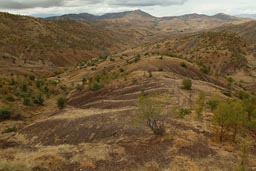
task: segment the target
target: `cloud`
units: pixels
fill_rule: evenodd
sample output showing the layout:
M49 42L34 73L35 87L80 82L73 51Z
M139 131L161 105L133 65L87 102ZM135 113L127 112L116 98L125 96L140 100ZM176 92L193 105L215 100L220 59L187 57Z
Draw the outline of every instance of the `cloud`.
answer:
M94 5L98 4L105 5L113 6L132 7L153 6L157 6L157 5L161 6L178 5L183 5L186 0L0 0L0 9L23 9L40 8L61 7L72 7L79 6Z
M128 0L130 1L126 0L109 0L108 3L108 4L112 5L125 6L135 6L139 7L146 6L167 6L176 5L180 5L184 4L187 0Z
M45 8L57 6L63 6L65 2L65 0L27 0L22 2L21 0L1 0L0 3L0 8L3 9L22 9L31 8L40 7Z

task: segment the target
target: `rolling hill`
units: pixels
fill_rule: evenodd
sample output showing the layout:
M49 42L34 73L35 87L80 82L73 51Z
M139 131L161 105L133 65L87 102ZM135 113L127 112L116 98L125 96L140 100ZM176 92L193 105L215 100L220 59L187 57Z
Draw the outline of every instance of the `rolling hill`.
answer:
M67 15L55 18L44 19L0 13L0 165L0 171L146 171L160 171L175 170L204 171L219 170L223 171L238 170L254 170L256 166L256 128L255 103L256 82L255 27L256 22L221 14L211 16L192 14L177 17L157 18L138 10L95 16L89 14Z

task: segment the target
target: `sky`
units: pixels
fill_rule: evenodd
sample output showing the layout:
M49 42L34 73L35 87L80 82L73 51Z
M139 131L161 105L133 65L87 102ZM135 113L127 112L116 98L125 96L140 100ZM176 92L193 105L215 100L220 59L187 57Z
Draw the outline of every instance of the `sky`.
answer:
M140 9L153 15L158 17L169 16L174 16L192 13L197 13L202 14L213 15L217 13L224 13L232 15L245 14L256 14L256 0L0 0L0 11L23 15L27 15L39 17L45 17L70 13L85 13L83 12L99 15L112 12L117 12Z

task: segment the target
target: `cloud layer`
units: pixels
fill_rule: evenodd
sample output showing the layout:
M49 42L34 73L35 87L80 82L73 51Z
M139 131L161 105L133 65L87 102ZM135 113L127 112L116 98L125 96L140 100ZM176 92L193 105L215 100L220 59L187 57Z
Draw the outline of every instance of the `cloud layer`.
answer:
M0 3L0 9L22 9L37 8L62 7L67 7L80 6L96 4L102 4L110 6L115 5L113 6L131 7L135 7L134 6L138 7L149 6L158 6L156 5L162 6L179 5L183 4L183 3L188 0L24 0L1 0Z

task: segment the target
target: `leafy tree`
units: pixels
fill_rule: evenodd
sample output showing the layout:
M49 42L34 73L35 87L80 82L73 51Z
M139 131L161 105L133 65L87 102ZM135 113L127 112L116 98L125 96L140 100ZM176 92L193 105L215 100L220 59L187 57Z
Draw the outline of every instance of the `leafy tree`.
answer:
M185 78L187 79L183 79L182 84L182 88L187 90L191 90L192 86L192 82L191 79Z
M244 99L243 98L243 103L246 111L247 113L247 117L248 121L252 121L252 119L256 117L256 96L250 96L248 97Z
M165 131L165 128L163 118L163 107L160 103L156 101L152 98L147 96L140 96L138 100L138 110L139 114L138 117L138 121L143 123L143 122L151 129L154 134L160 136L164 135Z
M228 129L231 129L233 134L233 141L235 141L235 139L240 127L242 126L245 120L245 116L246 116L244 108L242 102L237 100L226 100L228 101L224 101L220 102L215 111L213 120L214 122L219 128L218 133L219 131L219 137L220 141L223 141L224 136Z

